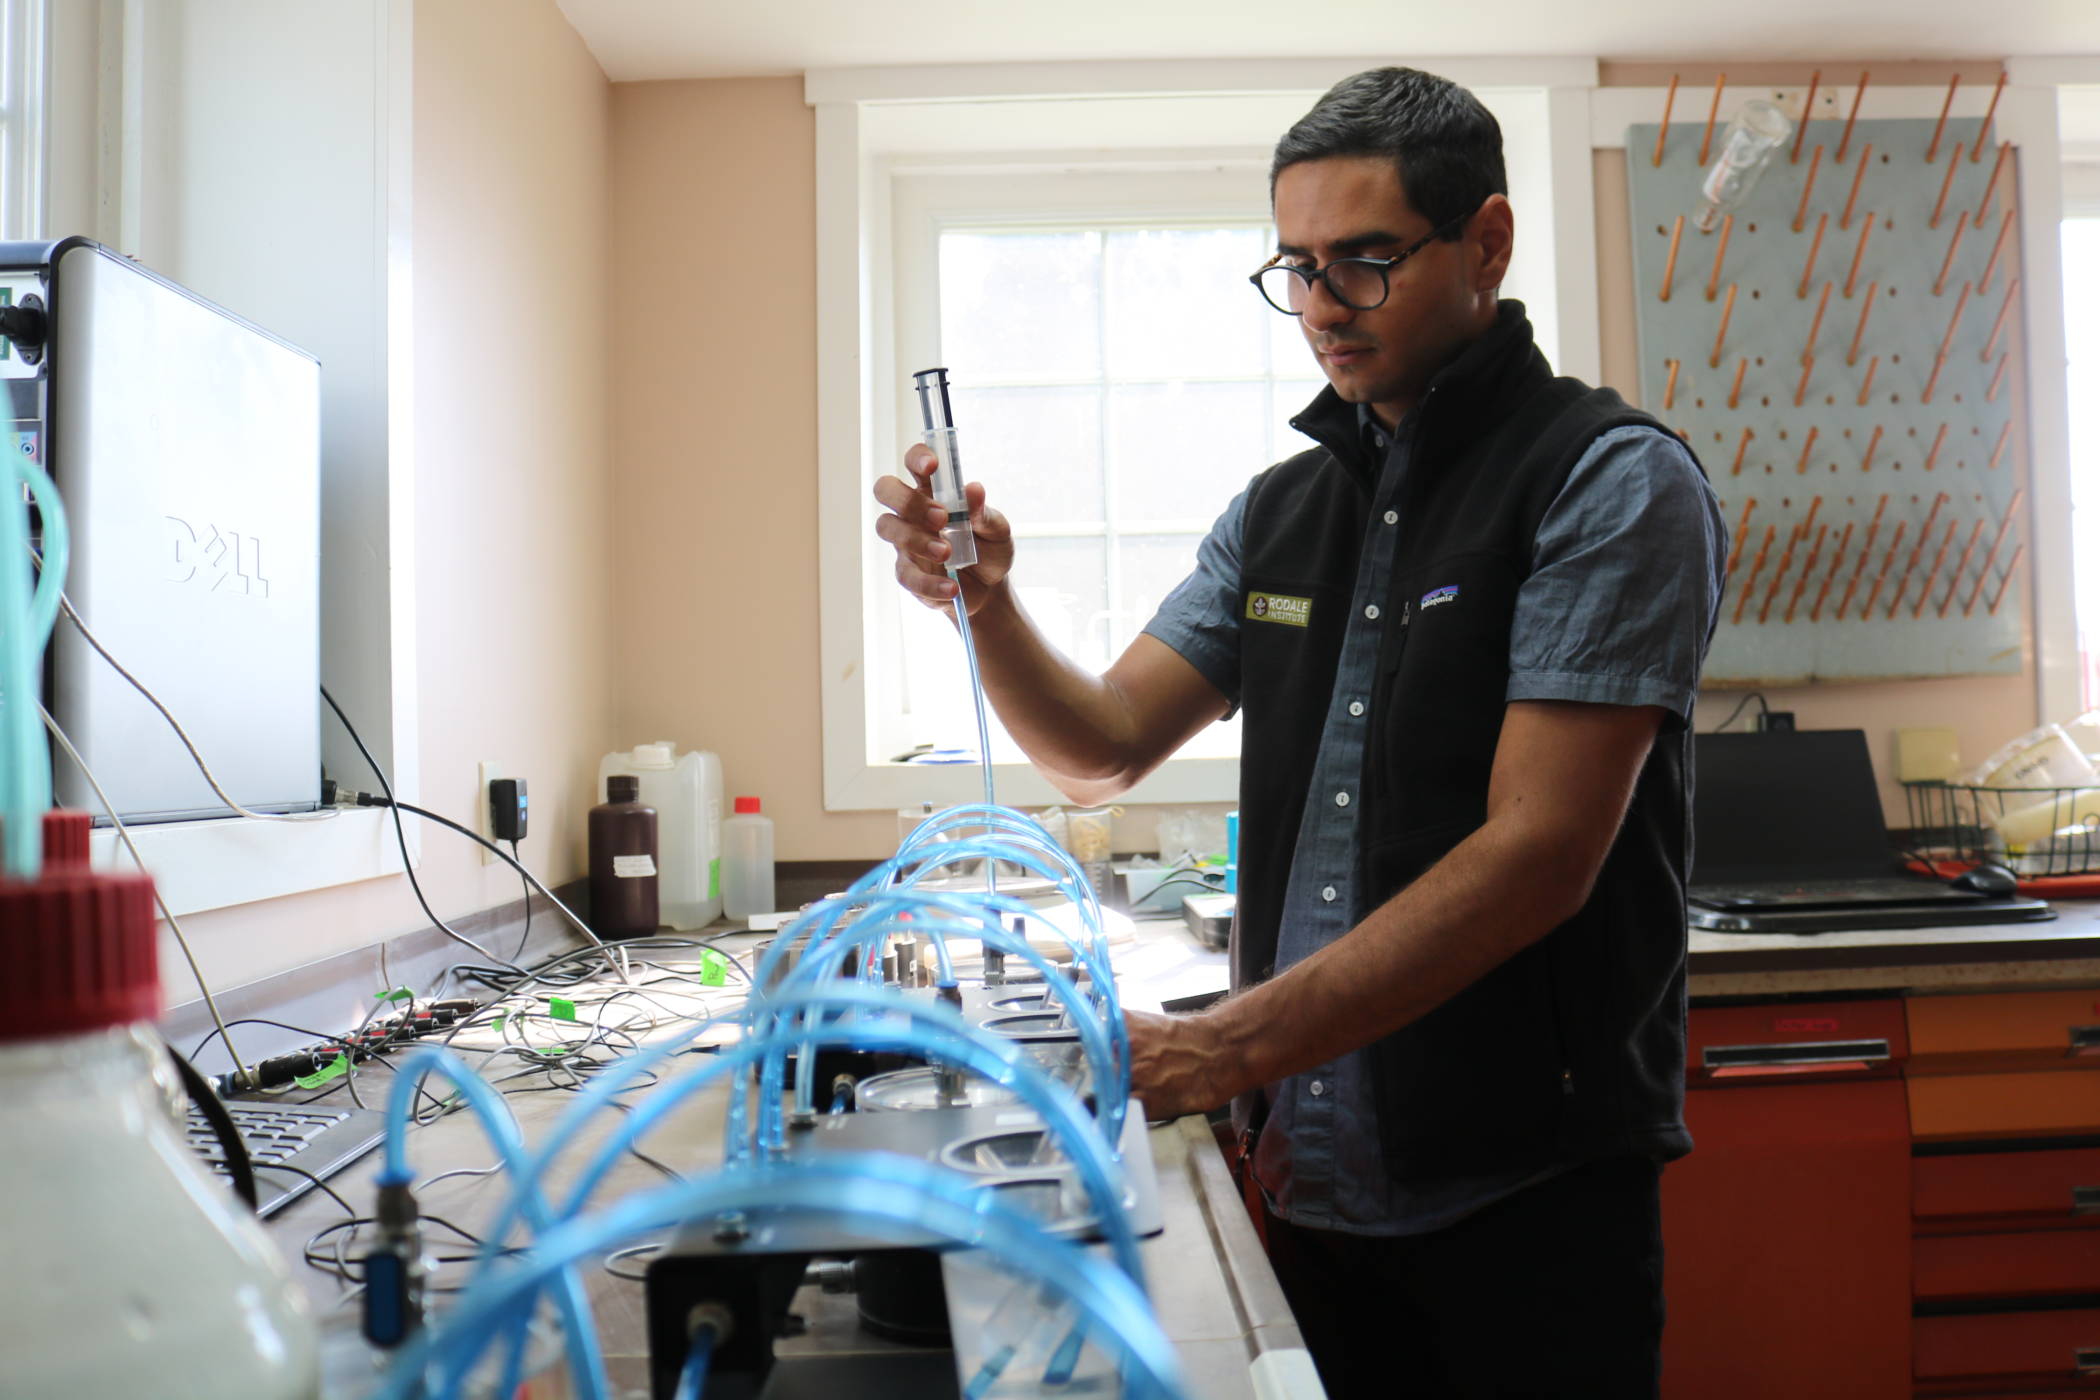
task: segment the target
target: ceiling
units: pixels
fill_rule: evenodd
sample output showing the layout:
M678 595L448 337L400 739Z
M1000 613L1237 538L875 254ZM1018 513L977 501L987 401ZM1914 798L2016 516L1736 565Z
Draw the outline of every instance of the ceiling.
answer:
M1709 0L1515 0L1470 4L1416 0L960 0L773 0L557 0L613 81L798 73L811 68L1049 60L1362 56L1366 62L1415 56L1595 56L1623 60L1725 57L1732 62L1838 58L1888 61L2100 53L2100 2L2085 0L1840 0L1772 0L1725 5Z

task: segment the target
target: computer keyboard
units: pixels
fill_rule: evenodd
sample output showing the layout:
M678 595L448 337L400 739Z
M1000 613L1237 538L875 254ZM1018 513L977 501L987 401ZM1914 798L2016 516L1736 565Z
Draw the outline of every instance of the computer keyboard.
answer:
M288 1105L232 1100L223 1102L247 1146L255 1171L258 1214L266 1217L315 1186L301 1171L323 1180L355 1162L383 1139L384 1114L367 1109ZM226 1175L218 1136L194 1103L188 1108L187 1135L190 1144L219 1174ZM288 1165L300 1171L271 1169Z

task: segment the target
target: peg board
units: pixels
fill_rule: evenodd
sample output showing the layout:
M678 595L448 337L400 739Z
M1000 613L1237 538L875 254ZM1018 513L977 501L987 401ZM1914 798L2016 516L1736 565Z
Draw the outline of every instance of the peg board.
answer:
M1701 123L1672 123L1660 167L1653 163L1658 126L1634 125L1627 138L1642 402L1697 451L1723 504L1734 563L1704 675L1708 683L1779 684L2020 672L2022 652L2021 590L2012 584L2024 554L2019 506L2024 478L2014 158L1993 178L1997 149L1968 160L1981 122L1948 120L1935 161L1926 161L1937 123L1928 119L1859 120L1840 163L1843 121L1812 121L1796 164L1782 146L1733 220L1711 300L1707 294L1723 232L1698 233ZM1684 216L1668 300L1662 298L1673 227ZM1717 367L1711 364L1731 285L1737 289ZM1937 228L1931 219L1952 159L1958 159ZM1803 297L1799 293L1820 219L1828 216ZM1847 280L1869 217L1873 225L1848 296ZM1799 233L1792 228L1812 167L1816 170ZM1934 288L1960 225L1960 241L1939 291ZM1857 176L1861 182L1849 226L1840 227ZM1855 363L1846 361L1871 294ZM1744 375L1735 407L1728 405L1739 365ZM1826 284L1831 288L1819 328L1815 318Z

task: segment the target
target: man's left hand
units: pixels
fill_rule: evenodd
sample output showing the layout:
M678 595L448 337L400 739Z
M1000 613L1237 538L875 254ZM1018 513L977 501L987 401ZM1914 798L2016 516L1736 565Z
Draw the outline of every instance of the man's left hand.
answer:
M1251 1085L1241 1084L1227 1040L1215 1018L1209 1015L1173 1016L1127 1010L1125 1014L1131 1044L1133 1093L1143 1101L1148 1119L1158 1121L1220 1107Z

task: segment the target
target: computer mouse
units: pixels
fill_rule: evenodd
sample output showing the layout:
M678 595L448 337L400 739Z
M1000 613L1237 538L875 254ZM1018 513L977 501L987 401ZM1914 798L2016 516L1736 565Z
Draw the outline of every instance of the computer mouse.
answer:
M2017 892L2017 876L2004 865L1986 862L1977 865L1957 876L1950 883L1953 888L1990 896L2010 896Z

